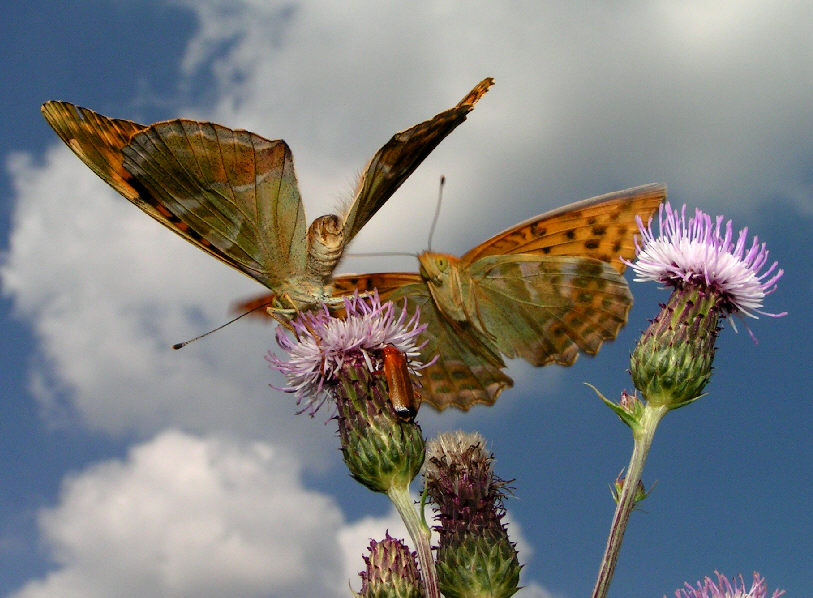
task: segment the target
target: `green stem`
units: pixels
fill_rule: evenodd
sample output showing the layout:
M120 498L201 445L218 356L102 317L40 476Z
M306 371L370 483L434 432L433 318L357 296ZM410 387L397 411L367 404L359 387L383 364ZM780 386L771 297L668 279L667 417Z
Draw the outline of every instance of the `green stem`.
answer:
M647 404L644 409L639 426L633 429L634 446L611 526L603 558L601 562L595 587L592 594L592 598L606 598L615 569L624 535L630 515L635 505L635 497L642 474L645 462L658 424L668 410L666 406L652 406Z
M415 546L420 566L420 571L427 598L441 598L431 547L430 538L431 532L429 528L421 519L413 505L407 486L393 486L388 490L387 494L399 513L405 524Z

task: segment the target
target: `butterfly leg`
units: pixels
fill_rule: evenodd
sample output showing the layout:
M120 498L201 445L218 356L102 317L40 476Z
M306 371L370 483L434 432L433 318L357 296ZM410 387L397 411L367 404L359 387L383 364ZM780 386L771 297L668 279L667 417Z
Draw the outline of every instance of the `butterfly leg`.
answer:
M289 318L279 315L279 310L273 307L268 306L266 312L267 310L268 315L278 323L291 332L296 335L296 331L291 323Z
M476 319L472 318L472 322L476 321L477 325L476 328L487 338L496 346L497 344L497 337L488 330L483 320L482 315L480 311L480 303L475 301L475 313Z

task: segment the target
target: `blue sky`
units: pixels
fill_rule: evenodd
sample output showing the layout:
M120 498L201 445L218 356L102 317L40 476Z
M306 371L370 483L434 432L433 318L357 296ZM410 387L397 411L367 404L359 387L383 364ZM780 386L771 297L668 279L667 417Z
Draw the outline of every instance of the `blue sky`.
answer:
M654 181L667 183L671 202L726 215L764 240L786 273L765 309L790 315L747 322L759 341L724 327L707 398L665 417L643 476L657 487L629 527L611 596L662 596L717 569L729 575L757 570L793 597L809 594L812 526L810 404L813 195L813 41L808 33L813 7L799 2L556 2L519 4L431 2L408 8L371 2L198 2L14 3L5 10L0 39L4 67L0 118L2 259L0 263L3 394L0 401L0 595L15 598L133 596L341 596L354 584L366 538L400 528L386 501L349 480L339 456L333 423L294 415L293 399L267 388L275 379L262 357L273 344L272 328L244 321L176 353L168 347L223 322L233 301L261 290L257 285L167 232L105 186L65 148L40 116L39 105L49 99L65 99L108 115L146 123L178 116L208 119L289 142L310 220L346 199L363 164L392 134L451 106L485 75L497 80L466 122L445 140L360 234L352 251L424 250L441 173L448 179L434 248L459 254L515 222L574 200ZM626 371L629 351L666 294L652 285L632 284L636 304L619 339L570 368L509 366L516 383L492 408L418 415L427 435L458 428L481 431L496 454L498 475L515 479L516 497L507 503L525 567L521 597L576 598L591 590L613 509L607 486L628 461L631 435L582 383L590 381L611 397L632 386ZM416 269L413 259L358 258L343 265L343 271Z

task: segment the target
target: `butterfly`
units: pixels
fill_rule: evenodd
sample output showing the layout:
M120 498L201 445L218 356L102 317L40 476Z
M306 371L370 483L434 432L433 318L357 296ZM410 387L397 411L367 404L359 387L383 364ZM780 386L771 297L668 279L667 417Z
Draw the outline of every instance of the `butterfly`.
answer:
M274 292L269 304L282 311L294 312L331 300L331 276L347 244L445 137L466 119L468 113L494 82L486 77L455 106L393 136L369 161L358 181L354 199L341 214L318 217L306 231L304 208L300 198L291 150L283 140L269 140L244 130L234 130L215 123L178 119L143 125L127 120L109 118L88 109L60 101L48 101L40 108L47 122L78 157L115 190L160 223L209 254L260 282Z
M650 184L580 201L531 218L488 239L460 257L428 251L418 254L419 273L381 273L334 276L334 294L338 296L376 289L383 300L404 301L410 314L419 308L421 322L426 325L421 361L437 360L421 372L422 399L441 411L450 405L466 411L475 403L492 405L500 393L514 383L504 372L504 357L524 359L536 367L552 363L571 366L580 352L595 354L605 340L613 340L626 321L633 299L622 273L626 267L619 257L634 258L634 234L637 229L636 216L647 222L666 196L665 185ZM236 307L239 312L255 308L270 300L265 296L246 301Z

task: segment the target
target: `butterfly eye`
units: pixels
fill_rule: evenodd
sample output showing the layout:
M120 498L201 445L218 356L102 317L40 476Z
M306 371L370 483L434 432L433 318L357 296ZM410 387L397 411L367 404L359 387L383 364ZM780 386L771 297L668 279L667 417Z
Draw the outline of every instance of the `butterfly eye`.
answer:
M424 280L430 281L436 285L442 285L444 275L448 267L448 259L442 256L429 252L425 252L419 256L420 273Z

